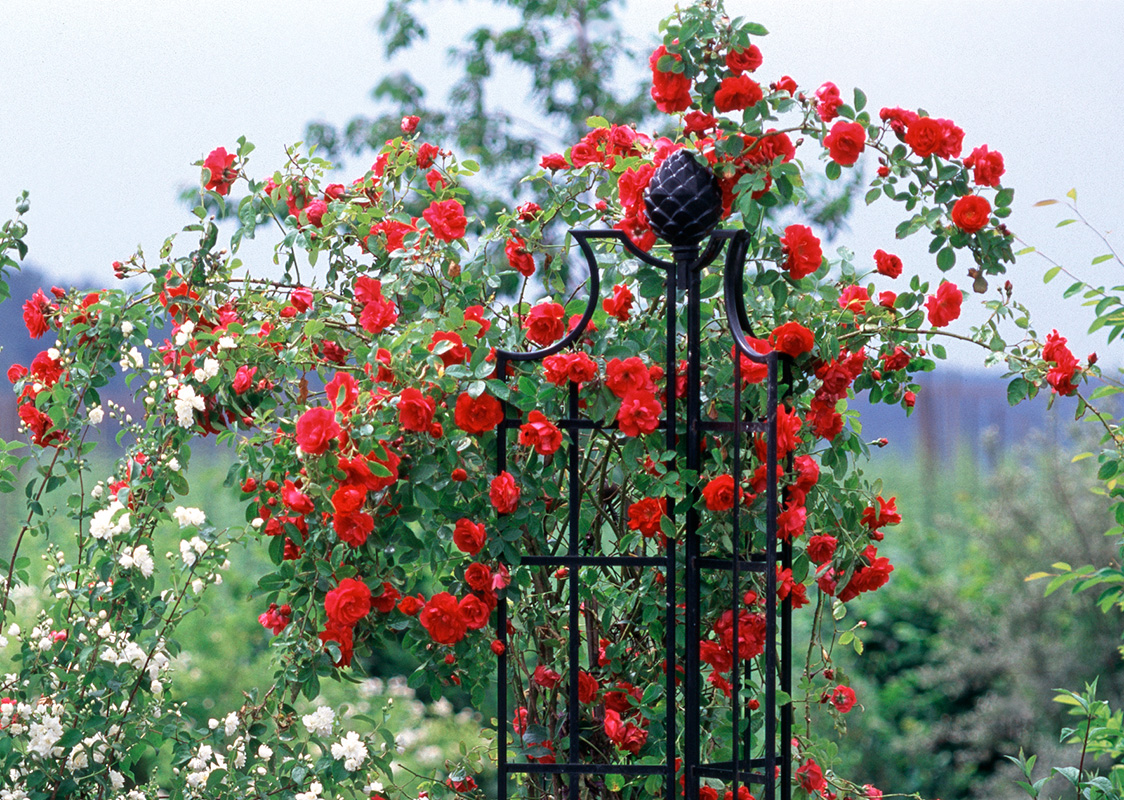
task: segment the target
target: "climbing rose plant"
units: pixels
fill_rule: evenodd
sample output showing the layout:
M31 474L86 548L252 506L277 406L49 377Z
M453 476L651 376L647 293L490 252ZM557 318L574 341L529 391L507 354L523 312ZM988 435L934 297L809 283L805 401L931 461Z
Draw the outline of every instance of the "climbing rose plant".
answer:
M794 691L796 793L877 797L832 769L836 743L812 735L812 717L828 714L840 729L863 705L832 656L838 646L862 650L861 626L849 609L889 580L894 569L878 545L900 519L892 492L865 480L860 467L878 433L861 435L848 401L858 395L911 410L920 401L915 374L933 369L945 334L978 342L1018 374L1017 392L1073 394L1092 367L1078 363L1057 331L1039 342L1009 285L989 288L1012 260L1003 158L947 120L900 108L869 109L863 92L801 85L768 62L761 25L729 20L718 0L708 0L669 17L650 61L653 103L669 116L662 134L593 116L588 134L561 152L545 153L520 198L495 219L471 219L461 203L476 165L425 141L425 120L408 116L367 172L336 183L328 163L293 149L283 170L256 172L246 140L203 158L197 217L150 258L139 253L113 266L135 289L39 291L22 305L27 331L47 346L31 363L8 369L28 443L5 445L3 489L13 491L15 470L29 460L25 512L0 587L11 670L0 686L0 762L10 797L352 797L483 796L494 741L469 747L465 758L417 781L392 768L394 731L373 718L361 732L328 705L301 713L326 680L349 679L389 645L404 644L423 661L410 682L438 695L457 685L483 706L499 653L507 653L514 682L512 717L496 723L514 758L548 763L566 756L562 726L570 681L578 681L585 761L658 764L664 751L665 690L663 580L659 569L538 570L519 566L523 555L555 552L569 511L563 448L574 434L556 425L572 389L596 431L582 438L581 523L590 553L654 555L680 535L664 510L683 510L696 484L704 539L713 551L729 532L735 504L760 541L765 493L764 442L746 436L745 481L735 486L728 442L709 440L699 476L669 473L660 421L670 395L684 392L685 368L665 374L663 274L612 245L598 250L603 286L592 321L569 348L496 375L496 350L544 349L568 335L590 302L585 266L566 231L593 226L622 230L639 248L668 256L648 225L642 197L659 164L680 149L713 168L723 192L723 227L747 231L746 296L756 353L780 352L786 366L778 429L781 462L779 536L796 548L793 566L777 574L778 594L813 636ZM218 712L219 725L188 719L170 699L179 623L221 579L232 543L249 540L274 564L245 611L258 617L277 664L274 685L247 688L243 705ZM980 327L953 332L967 295L955 281L925 282L885 244L874 253L830 255L800 215L808 173L821 170L829 180L870 166L867 200L901 207L900 238L924 232L943 271L962 261L989 314ZM764 581L747 582L735 641L726 577L707 585L700 650L708 694L706 754L720 753L733 654L760 660L764 647ZM719 420L732 412L734 371L718 266L702 276L704 413ZM229 449L227 486L245 507L245 526L220 528L184 502L193 443L210 437ZM22 550L30 537L44 537L52 563L41 614L23 628L13 624L16 590L31 579ZM583 662L567 664L565 586L581 580ZM659 797L660 779L588 781L588 797ZM238 258L243 239L275 235L274 274ZM742 358L743 402L763 408L763 367ZM19 216L2 228L5 270L27 255ZM90 456L96 431L114 437L126 453L111 470ZM496 467L497 428L514 418L506 471ZM554 778L523 776L524 797L549 796ZM168 555L153 549L157 529L179 531L179 548ZM133 399L129 409L114 404L107 387L122 375ZM235 205L234 230L220 230L206 209ZM510 603L509 623L497 629L499 593ZM750 711L762 703L752 682L743 696ZM717 799L726 787L707 781L700 796ZM159 752L170 768L149 769Z

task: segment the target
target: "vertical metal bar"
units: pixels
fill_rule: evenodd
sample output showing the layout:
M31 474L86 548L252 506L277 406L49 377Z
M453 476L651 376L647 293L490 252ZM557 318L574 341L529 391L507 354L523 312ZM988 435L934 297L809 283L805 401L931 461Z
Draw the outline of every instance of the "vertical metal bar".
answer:
M740 449L742 434L741 403L741 353L735 349L733 353L734 362L733 459L734 503L732 518L732 556L733 560L732 579L732 599L734 659L731 671L732 719L731 754L733 771L732 778L732 796L737 799L741 778L741 766L739 725L741 718L741 673L739 627L740 605L739 589L741 584L740 573L740 564L743 554L740 526L741 487L742 483Z
M580 635L579 618L580 602L579 591L580 567L575 564L569 577L569 628L570 700L568 711L570 733L569 762L575 764L580 762L579 686L580 664ZM568 522L569 528L568 555L575 556L580 555L580 515L579 440L580 434L577 426L571 426L569 433L571 439L568 450L569 492ZM572 421L578 418L578 387L572 380L569 384L567 414ZM570 793L572 800L577 800L580 775L573 772L570 776Z
M677 738L676 724L678 709L676 687L677 658L676 653L676 537L674 533L668 540L666 551L665 600L665 701L666 759L665 798L675 797ZM666 342L665 363L665 389L666 411L665 449L673 455L665 465L670 472L676 470L677 400L677 293L676 270L667 269L665 312ZM674 498L668 496L665 500L665 512L674 530L675 524Z
M777 668L777 604L776 581L777 551L777 413L778 406L777 389L777 355L774 350L768 361L767 413L766 500L767 516L765 550L766 633L765 666L766 715L765 800L775 800L776 795L777 737L776 700ZM783 773L787 759L782 759L782 783L784 780Z
M685 730L686 800L698 800L699 777L694 770L701 762L700 733L701 706L699 648L701 623L700 578L698 563L700 544L698 537L699 513L696 506L699 496L697 477L700 465L701 380L701 345L700 272L689 268L699 252L696 247L673 250L680 278L686 276L687 333L688 364L686 402L686 470L696 476L688 482L685 528L686 550L685 687Z
M508 792L508 768L507 739L509 727L507 698L508 680L507 647L498 657L497 696L497 737L498 743L497 766L498 800L507 800ZM507 604L506 589L502 588L498 590L498 605L496 638L511 647L506 636L507 618ZM497 431L497 472L503 472L507 465L506 438L507 424L501 424ZM501 354L497 354L497 374L501 380L506 377L507 359ZM504 420L507 420L507 402L501 399L501 405Z
M787 696L792 697L792 600L790 595L782 605L781 638L781 674L780 679L781 689ZM793 706L790 701L781 712L781 800L788 800L791 794L792 771L791 745L793 721ZM790 570L792 566L792 545L789 540L782 544L782 566ZM787 394L791 393L793 383L792 364L787 358L784 363L784 382ZM787 467L791 475L794 462L791 452L787 458Z

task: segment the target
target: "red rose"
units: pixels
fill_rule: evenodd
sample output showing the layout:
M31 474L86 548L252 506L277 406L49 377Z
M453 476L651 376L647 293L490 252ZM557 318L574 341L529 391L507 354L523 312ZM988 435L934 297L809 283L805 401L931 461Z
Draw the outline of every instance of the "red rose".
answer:
M738 613L739 626L737 651L740 658L744 660L755 657L764 651L766 624L764 615L751 613L743 608ZM714 625L713 630L718 636L724 648L732 655L734 651L733 628L733 610L726 610Z
M463 319L467 322L475 322L479 326L475 335L477 339L482 338L492 326L492 322L484 317L484 310L482 306L475 305L464 308Z
M466 584L476 591L485 592L493 588L493 576L491 571L486 565L474 562L467 567L465 571L465 580Z
M796 777L801 787L805 789L808 793L821 792L827 788L827 783L818 764L814 760L810 759L796 770Z
M974 169L974 181L975 185L998 187L1000 183L1000 179L1005 171L1003 156L998 151L989 151L987 145L983 145L974 149L970 156L964 159L964 166Z
M826 82L816 90L815 95L817 102L816 110L818 115L823 122L830 122L838 116L838 108L843 102L836 84L830 82Z
M298 420L296 426L296 440L302 451L310 455L319 455L326 452L331 442L340 435L341 430L336 420L334 412L330 408L316 407L306 411Z
M486 393L474 398L466 392L462 392L457 399L454 412L454 423L463 430L471 434L480 434L494 429L503 419L504 413L500 402L494 397Z
M329 641L336 642L340 651L340 659L334 662L337 667L349 666L353 657L353 630L351 626L330 624L317 635L321 642L326 645Z
M809 559L814 563L820 565L827 563L833 558L837 545L837 538L826 534L818 534L809 539L806 550Z
M861 123L845 121L838 121L832 128L823 141L833 161L843 166L850 166L854 164L865 148L866 136L866 131Z
M376 609L379 613L388 614L392 612L397 602L401 596L398 590L389 582L383 582L381 593L372 599L372 607Z
M928 311L928 321L935 327L941 327L948 324L958 318L961 312L962 293L954 283L945 282L940 285L935 295L930 295L925 304Z
M564 156L555 152L554 154L549 154L543 157L540 162L540 168L553 170L566 169L570 167Z
M844 288L838 301L840 307L844 310L849 311L857 315L865 314L867 305L870 300L869 294L866 288L852 285Z
M535 202L529 201L522 204L516 208L517 217L521 221L529 221L535 218L543 209Z
M916 394L912 391L906 391L903 396L903 405L907 408L914 408L916 400Z
M742 74L724 78L714 96L715 109L721 113L744 109L754 105L763 99L763 93L759 84L747 75Z
M561 431L540 412L535 410L529 413L528 422L521 426L518 441L520 445L534 447L535 452L541 455L551 455L561 447L563 439Z
M794 79L787 75L781 77L773 86L774 90L787 92L794 97L798 89L798 86Z
M702 490L702 495L705 501L707 509L713 511L726 511L732 509L735 502L735 490L733 477L729 473L712 478ZM741 497L742 492L739 488L736 496Z
M529 277L535 273L535 265L533 256L526 248L526 241L519 236L514 236L505 242L505 254L510 266L524 276Z
M509 514L515 511L517 507L521 491L514 478L509 472L503 471L490 482L489 495L490 502L499 514Z
M929 117L918 117L909 123L904 139L913 150L915 154L922 158L932 155L947 159L960 156L964 132L949 120Z
M649 497L632 504L628 507L628 527L632 530L638 530L644 537L651 537L661 532L661 522L664 515L664 502L656 498Z
M877 272L891 278L896 278L900 276L903 266L901 259L897 256L879 249L874 253L874 257Z
M565 333L564 314L564 309L562 305L557 303L545 302L531 308L524 320L524 326L527 330L527 338L532 342L541 346L546 347L561 339Z
M232 168L236 155L226 153L225 148L220 147L212 151L203 162L204 173L207 180L204 185L205 190L215 191L218 195L227 195L237 176L237 171Z
M416 130L421 118L415 115L407 115L402 118L400 125L400 127L403 133L408 134L412 133Z
M339 486L332 496L331 500L334 512L338 514L347 514L359 511L366 499L367 490L363 485L345 483Z
M358 397L359 386L357 381L348 372L338 372L325 387L326 395L332 407L340 414L347 415L354 407Z
M28 374L28 369L22 365L18 364L12 364L7 371L7 377L10 382L14 384L23 378Z
M639 357L634 356L621 361L615 357L609 361L606 367L606 376L605 385L615 395L620 398L624 398L629 392L636 391L655 393L655 387L648 368Z
M541 664L536 667L532 676L532 681L543 688L552 689L560 682L562 676L556 671Z
M372 594L369 588L364 582L351 578L345 578L338 584L336 588L328 592L325 598L325 609L330 622L337 625L352 626L368 614L371 608L371 602Z
M966 233L975 233L987 225L991 209L989 202L983 197L976 195L966 195L959 198L954 205L951 214L952 220L955 225Z
M467 480L468 476L466 470L462 468L455 468L450 475L451 480L455 482L463 482Z
M347 513L338 513L333 516L333 529L339 539L353 547L359 547L363 545L372 531L374 526L373 516L361 511Z
M487 625L491 614L491 608L475 595L468 595L461 599L458 608L461 616L465 621L467 628L473 630L479 630Z
M464 213L464 209L460 202L454 199L442 201L434 201L422 214L423 218L428 222L435 237L446 242L452 242L464 236L466 230L467 220Z
M598 681L590 674L584 670L579 670L578 689L579 702L586 704L592 703L596 701L598 692L600 687Z
M398 609L408 616L415 616L424 606L424 602L416 596L405 596L398 604Z
M434 642L453 646L464 638L467 628L467 623L461 614L458 602L452 595L446 592L442 592L431 597L420 613L419 620Z
M42 289L38 289L32 297L26 301L23 307L23 320L31 337L40 338L50 330L50 324L45 315L53 309Z
M690 79L684 73L664 72L659 69L658 63L663 56L669 55L665 45L660 45L651 55L649 60L653 83L650 93L659 110L669 114L684 111L691 105L690 89L691 85ZM677 54L670 54L676 62L681 62L682 58Z
M641 749L648 739L648 731L631 722L622 722L621 715L618 711L610 709L605 711L604 724L605 734L620 751L638 755Z
M309 496L298 489L292 480L286 479L281 490L281 498L285 506L299 514L304 515L310 513L314 510L314 505L312 500Z
M700 111L692 111L684 116L684 134L690 136L701 136L707 132L715 128L717 124L715 117Z
M794 321L780 325L774 329L769 338L769 342L775 350L794 357L811 351L814 341L812 332L799 323Z
M879 293L879 305L889 309L893 309L896 302L897 296L895 292L888 290Z
M856 702L856 696L854 690L847 686L841 685L837 685L834 689L831 696L831 702L840 713L847 713L853 708Z
M742 50L728 50L725 61L728 69L736 74L740 74L745 71L752 72L762 65L763 59L760 49L755 45L750 45Z
M430 143L422 143L418 148L416 155L416 164L419 169L427 169L432 166L436 157L440 154L440 150L437 146Z
M436 331L433 335L427 349L431 352L440 349L438 355L445 367L466 363L471 357L471 352L458 333L449 331Z
M560 386L570 381L577 383L590 382L598 376L598 369L596 364L585 352L566 352L546 357L543 361L544 377L548 382Z
M920 116L916 113L908 110L895 107L896 108L881 108L879 115L881 121L888 122L891 128L899 138L904 137L908 126L917 121Z
M625 285L614 285L612 298L606 299L602 301L603 308L607 314L623 322L629 319L632 305L634 297L631 291Z
M637 436L651 433L659 427L659 417L663 410L659 402L651 391L634 389L627 392L622 400L616 419L620 430L628 436Z
M254 380L254 376L257 371L257 367L250 367L243 365L238 368L232 384L232 387L236 395L242 395L252 387Z
M462 518L456 522L453 534L453 542L460 551L473 556L480 552L487 540L487 533L483 524L477 524L466 518Z
M900 346L895 346L893 353L886 353L881 356L884 368L887 372L891 372L906 368L909 364L911 357L910 353L904 348Z
M815 272L820 268L823 256L820 241L807 226L799 225L791 225L786 228L784 236L780 240L785 258L784 269L789 272L793 279L800 279Z

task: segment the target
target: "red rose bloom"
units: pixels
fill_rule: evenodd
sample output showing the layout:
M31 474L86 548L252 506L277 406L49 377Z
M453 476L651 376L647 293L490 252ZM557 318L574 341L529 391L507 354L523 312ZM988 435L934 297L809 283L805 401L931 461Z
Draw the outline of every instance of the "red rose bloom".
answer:
M659 417L663 409L659 402L651 391L643 390L630 390L624 396L616 418L620 430L628 436L637 436L651 433L657 429L659 424Z
M822 260L822 251L820 241L807 226L799 225L791 225L786 228L784 236L780 239L785 258L784 269L789 272L793 279L800 279L815 272L820 268Z
M487 540L487 535L484 524L477 524L466 518L462 518L456 522L453 534L453 542L460 551L473 556L480 552Z
M491 609L479 598L474 595L468 595L461 599L458 607L461 616L464 620L468 629L479 630L487 625L491 614Z
M754 105L763 99L763 93L759 84L747 75L741 74L724 78L714 96L715 109L721 113L744 109Z
M526 248L526 241L516 235L506 241L505 252L509 265L524 276L529 277L535 273L535 265L533 256Z
M340 659L333 664L338 667L345 667L350 665L353 657L353 630L351 626L331 624L318 634L318 638L325 646L329 641L334 642L338 645L340 652Z
M229 154L221 147L212 151L203 162L203 167L207 175L207 180L204 186L205 190L215 191L218 195L227 195L238 174L232 167L236 158L235 154Z
M819 766L814 760L810 759L796 770L796 777L801 787L805 789L808 793L821 792L827 788L827 783Z
M888 290L879 293L879 305L888 309L893 309L896 302L897 296L895 292Z
M528 422L521 426L518 440L520 445L533 447L536 453L543 455L550 455L557 451L562 444L563 439L561 431L540 412L536 410L529 412Z
M302 451L310 455L319 455L326 452L331 442L340 435L341 430L336 420L334 412L330 408L316 407L306 411L298 420L296 426L296 440Z
M561 339L565 333L564 310L562 304L546 302L537 305L531 308L524 320L524 326L527 330L527 338L532 342L541 346L546 347Z
M32 297L26 301L23 307L23 321L29 333L32 338L40 338L50 330L50 324L45 315L52 310L52 306L42 289L38 289Z
M413 133L416 129L421 119L416 115L407 115L402 118L400 125L400 127L403 133L408 134Z
M945 282L940 285L935 295L930 295L925 304L928 311L928 321L935 327L941 327L948 324L958 318L961 312L962 293L954 283Z
M553 170L566 169L570 167L564 156L557 153L545 155L540 162L540 168Z
M728 50L725 61L728 69L738 75L745 71L752 72L762 65L763 59L760 49L755 45L750 45L742 50Z
M989 151L987 145L983 145L974 149L970 156L964 159L964 166L974 169L974 181L975 185L998 187L1000 183L1000 179L1005 171L1003 156L998 151Z
M549 689L554 688L559 682L562 676L556 671L541 664L536 667L532 676L532 681L541 687Z
M584 670L580 670L578 681L579 683L578 688L579 702L586 704L592 703L596 701L598 692L600 687L598 681L590 674Z
M334 512L338 514L346 514L359 511L366 499L367 489L363 485L346 483L339 486L332 496L331 500Z
M949 120L926 117L919 117L909 123L904 139L919 157L934 155L945 159L958 157L961 151L964 132Z
M816 90L815 95L817 102L816 110L818 115L823 122L830 122L838 116L838 107L842 105L842 99L836 85L831 82L826 82Z
M374 526L373 516L361 511L345 513L338 513L333 516L333 529L339 539L353 547L360 547L365 543Z
M466 568L464 578L466 584L474 590L480 592L485 592L493 588L493 576L490 569L486 565L478 563L472 563Z
M702 495L708 510L715 511L727 511L733 508L735 500L735 490L733 477L729 473L712 478L702 490ZM736 496L741 497L742 492L739 488Z
M502 421L504 414L500 402L494 397L486 393L474 398L466 392L462 392L457 399L454 412L454 423L463 430L471 434L481 434L494 429Z
M415 616L424 606L423 600L415 596L409 595L402 598L398 605L398 609L404 614L408 616Z
M14 384L23 378L28 374L28 369L20 364L12 364L7 371L7 377L10 382Z
M419 620L435 643L449 645L454 645L464 638L467 628L467 624L461 613L457 599L447 592L442 592L431 597L420 613Z
M325 598L325 609L330 622L337 625L352 626L368 614L371 608L371 592L367 585L361 581L351 578L344 578L336 588L328 592Z
M399 396L398 410L399 414L399 422L403 429L416 432L427 432L432 422L436 407L435 400L422 394L418 389L412 387L403 390Z
M738 613L739 630L738 635L737 651L740 659L749 659L761 654L764 650L766 623L764 614L754 614L742 608ZM726 610L712 627L726 651L732 655L734 651L733 628L733 610Z
M775 350L794 357L811 351L814 341L811 331L799 323L794 321L780 325L774 329L769 338L769 342Z
M818 534L809 539L806 550L809 559L814 563L820 565L827 563L832 559L837 546L837 539L827 534Z
M773 86L774 90L787 92L794 97L798 89L798 86L794 79L787 75L781 77Z
M392 612L396 604L401 596L398 590L389 582L383 582L381 593L372 599L372 607L380 613L384 614L388 614Z
M862 124L856 122L838 121L832 128L823 141L833 161L843 166L850 166L854 164L865 148L866 132Z
M903 266L901 259L897 256L879 249L874 253L874 257L877 272L891 278L896 278L900 276Z
M479 339L485 335L491 327L492 322L484 317L484 310L482 306L476 305L464 309L463 317L466 322L474 322L478 324L479 328L476 334L476 338Z
M458 333L449 331L435 331L427 348L431 352L440 348L438 355L445 367L466 363L471 357L471 352ZM446 341L449 345L443 345Z
M603 308L607 314L623 322L629 319L634 296L627 286L617 284L613 287L613 297L602 301Z
M428 222L435 237L445 242L451 242L463 237L466 230L467 220L464 213L464 209L460 202L454 199L442 201L434 201L422 214L423 218Z
M521 491L514 478L509 472L503 471L490 482L489 495L490 502L499 514L511 514L517 509Z
M989 202L983 197L976 195L966 195L959 198L954 205L951 214L952 220L955 225L966 233L975 233L987 225L991 209Z
M842 685L837 685L834 689L831 696L831 702L840 713L848 713L854 706L856 702L856 696L854 690L850 687Z
M631 504L628 509L628 529L639 531L644 537L651 537L661 532L661 522L664 515L664 502L656 498L649 497Z
M659 69L658 62L664 56L669 54L664 45L660 45L651 55L649 60L653 83L650 93L659 110L669 114L684 111L691 105L690 89L691 81L684 73L664 72ZM672 53L672 58L678 62L682 61L681 56Z
M566 352L546 357L543 362L545 380L555 385L561 386L570 381L577 383L582 383L594 380L598 374L597 364L584 352Z
M648 368L639 357L634 356L621 361L615 357L609 361L606 367L606 376L605 385L616 397L623 398L629 391L642 391L654 393L655 387Z
M841 308L857 315L865 314L867 305L870 301L869 293L866 288L858 286L852 285L844 288L838 301Z

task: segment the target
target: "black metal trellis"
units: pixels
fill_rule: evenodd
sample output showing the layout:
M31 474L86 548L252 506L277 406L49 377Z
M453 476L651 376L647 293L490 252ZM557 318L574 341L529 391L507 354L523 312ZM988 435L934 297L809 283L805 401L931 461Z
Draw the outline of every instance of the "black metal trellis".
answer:
M496 351L497 376L506 376L509 362L537 362L574 344L584 335L599 300L600 278L593 241L616 241L641 262L666 271L665 320L665 417L660 423L671 458L666 467L678 473L700 474L703 436L729 437L734 487L743 485L742 439L763 434L766 442L765 541L755 550L750 530L743 530L741 502L735 500L732 517L732 552L715 554L712 542L705 556L699 532L700 481L689 482L682 524L676 518L674 498L667 498L665 513L683 537L684 553L678 552L677 537L670 537L662 556L582 554L580 462L583 434L616 427L581 417L577 384L569 382L565 416L555 422L567 435L567 537L565 553L524 556L517 568L568 569L568 747L558 752L556 764L510 762L508 754L510 676L506 649L498 658L498 799L507 800L509 777L519 773L565 776L569 800L580 800L580 778L594 775L663 776L665 800L679 796L697 800L702 778L720 779L736 796L741 785L760 785L764 800L788 800L791 783L791 704L778 707L778 691L791 694L791 602L777 602L777 568L791 568L791 545L777 542L777 464L778 353L758 354L746 342L751 329L744 303L744 269L749 237L744 231L712 231L719 217L721 198L714 175L682 150L663 163L650 185L645 202L653 229L672 246L673 261L660 260L637 248L621 231L572 230L589 267L589 299L583 316L566 337L548 348L528 353ZM664 573L666 687L666 760L660 764L582 763L578 673L581 661L580 573L583 567L655 567ZM703 576L714 572L730 574L733 657L730 712L732 737L729 761L703 763L700 648ZM732 420L708 420L702 414L701 311L701 275L717 258L727 249L723 286L726 315L733 341L734 397ZM765 695L756 714L764 721L758 756L752 756L754 726L746 723L744 737L737 737L746 710L741 689L750 683L753 660L741 660L738 651L742 582L747 573L763 583L766 630L760 679ZM767 367L765 408L756 415L742 405L741 357ZM681 321L676 317L682 294L687 356L686 394L682 418L676 396L677 358ZM507 470L508 432L523 422L510 416L506 401L497 439L497 471ZM497 639L509 641L507 593L501 590L497 618ZM681 657L676 636L679 573L683 576L684 653ZM682 742L677 730L678 698L682 697ZM677 687L678 664L685 667L682 692ZM683 796L677 783L684 777Z

